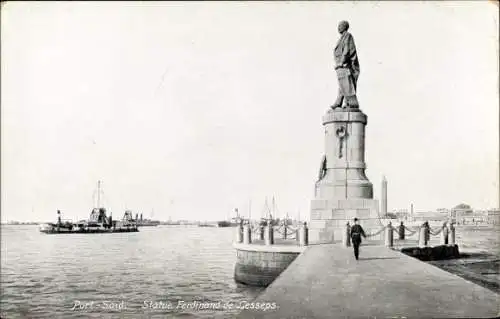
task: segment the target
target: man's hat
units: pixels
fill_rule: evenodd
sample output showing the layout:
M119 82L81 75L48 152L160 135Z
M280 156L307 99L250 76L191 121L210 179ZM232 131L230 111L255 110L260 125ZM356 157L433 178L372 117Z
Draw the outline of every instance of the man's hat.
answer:
M357 220L358 222L358 218L354 218L355 223Z

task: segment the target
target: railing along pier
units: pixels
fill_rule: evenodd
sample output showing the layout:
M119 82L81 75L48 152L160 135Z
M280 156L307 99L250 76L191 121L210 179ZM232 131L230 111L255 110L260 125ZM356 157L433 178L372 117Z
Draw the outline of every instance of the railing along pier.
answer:
M300 222L294 226L288 224L286 220L277 225L272 225L270 220L265 221L265 223L253 224L247 220L242 220L236 228L235 243L252 244L263 244L267 246L284 243L291 244L293 239L299 246L307 246L309 242L308 237L308 227L306 222ZM253 241L253 237L258 238L256 243ZM280 238L279 242L276 242L275 238Z
M384 246L391 248L394 248L394 233L397 232L399 241L402 242L406 240L413 235L418 234L417 243L418 241L418 247L428 247L431 235L434 236L440 236L440 245L446 245L455 246L455 228L452 222L449 226L446 222L438 229L432 229L427 222L413 229L406 227L403 222L396 228L391 224L393 223L389 221L387 225L372 233L365 234L367 238L372 238L384 232ZM344 227L342 239L342 243L344 247L350 247L351 243L350 233L351 227L348 221Z

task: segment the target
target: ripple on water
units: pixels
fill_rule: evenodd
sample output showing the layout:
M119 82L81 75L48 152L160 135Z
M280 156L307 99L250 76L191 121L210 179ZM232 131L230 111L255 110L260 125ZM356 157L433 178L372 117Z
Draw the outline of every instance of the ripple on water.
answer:
M36 226L2 226L1 276L2 290L0 303L3 315L8 318L150 318L163 318L170 313L148 312L141 308L145 300L160 301L217 301L236 302L253 299L262 290L240 287L234 283L233 276L235 253L231 245L233 234L233 228L159 227L145 229L133 234L111 234L50 236L39 233ZM117 313L98 311L79 312L71 310L76 301L84 302L123 301L128 304L127 310ZM220 312L192 312L174 314L188 318L232 318L235 313Z

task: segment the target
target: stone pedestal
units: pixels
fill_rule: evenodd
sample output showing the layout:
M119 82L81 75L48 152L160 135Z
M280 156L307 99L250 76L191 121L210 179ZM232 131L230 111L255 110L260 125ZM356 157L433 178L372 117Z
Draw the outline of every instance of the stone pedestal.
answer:
M364 156L365 144L365 127L367 123L367 116L358 109L348 109L338 108L328 111L323 118L323 124L325 128L325 153L326 163L322 164L323 169L322 176L315 184L315 196L311 203L311 217L309 226L311 243L324 243L342 240L342 236L346 222L353 220L356 216L367 233L380 229L379 214L379 202L373 199L373 186L365 174L366 165Z

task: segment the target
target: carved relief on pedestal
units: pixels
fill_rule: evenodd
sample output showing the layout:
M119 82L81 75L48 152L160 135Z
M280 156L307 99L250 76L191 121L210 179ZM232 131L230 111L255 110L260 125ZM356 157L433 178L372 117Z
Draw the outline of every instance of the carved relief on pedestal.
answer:
M339 145L338 158L342 158L343 156L343 150L344 140L346 139L347 135L347 129L346 125L343 125L336 129L336 135L339 141L338 144Z
M321 162L320 168L318 176L318 182L323 179L326 175L327 171L327 160L326 155L323 155Z

